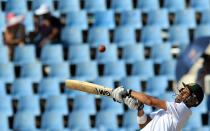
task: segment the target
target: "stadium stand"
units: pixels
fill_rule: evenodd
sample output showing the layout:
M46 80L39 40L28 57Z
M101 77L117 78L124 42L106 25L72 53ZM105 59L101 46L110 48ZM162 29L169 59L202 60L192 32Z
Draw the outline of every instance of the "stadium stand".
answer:
M71 11L79 11L80 9L80 4L79 0L70 0L72 1L66 0L62 0L60 1L59 2L59 9L60 13L65 14Z
M8 48L5 46L0 46L0 53L1 51L0 56L0 63L8 63L9 62L8 53Z
M85 0L85 11L86 9L88 13L94 13L100 11L105 11L106 9L106 0L96 0L98 1L92 0Z
M166 8L169 12L174 13L177 11L182 10L186 8L186 4L185 1L181 0L164 0L164 8Z

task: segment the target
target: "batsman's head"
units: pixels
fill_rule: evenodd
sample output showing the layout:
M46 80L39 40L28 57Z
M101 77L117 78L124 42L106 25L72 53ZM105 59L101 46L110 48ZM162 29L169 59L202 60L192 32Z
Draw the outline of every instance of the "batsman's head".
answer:
M177 103L183 102L189 107L195 107L199 105L202 101L204 96L204 94L203 90L201 86L195 83L190 83L188 84L182 83L184 87L184 89L183 87L180 91L179 89L179 94L175 100L175 102L179 102Z

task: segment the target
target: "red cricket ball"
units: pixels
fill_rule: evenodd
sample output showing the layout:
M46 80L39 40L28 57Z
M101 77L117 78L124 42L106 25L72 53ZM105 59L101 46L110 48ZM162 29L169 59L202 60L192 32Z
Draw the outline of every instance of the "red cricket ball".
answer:
M105 52L106 48L104 45L100 45L98 48L99 51L101 52Z

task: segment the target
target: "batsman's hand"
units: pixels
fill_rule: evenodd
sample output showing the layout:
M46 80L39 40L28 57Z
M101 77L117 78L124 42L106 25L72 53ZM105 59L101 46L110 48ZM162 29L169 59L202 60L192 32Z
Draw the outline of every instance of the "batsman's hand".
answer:
M124 99L123 101L124 96L126 96L127 92L125 88L124 90L124 88L120 86L121 87L118 87L112 91L112 96L115 102L116 101L122 103L123 103Z
M144 106L145 105L134 98L130 96L126 96L126 98L124 98L124 102L130 109L135 110L142 110Z

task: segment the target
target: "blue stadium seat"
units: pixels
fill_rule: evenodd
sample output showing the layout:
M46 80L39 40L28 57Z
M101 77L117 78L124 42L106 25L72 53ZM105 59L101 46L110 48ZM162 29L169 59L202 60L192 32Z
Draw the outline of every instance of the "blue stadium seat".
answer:
M202 12L203 10L210 9L210 4L209 0L190 0L190 7L192 8L197 12Z
M171 44L164 43L166 44L157 44L153 45L152 49L151 50L151 57L154 61L154 62L159 64L165 60L170 60L172 59L171 48Z
M22 113L24 112L19 112L15 114L14 117L13 129L16 130L35 130L36 128L35 117L31 114L26 112Z
M147 26L143 27L141 34L141 42L146 46L150 47L155 44L158 44L163 42L161 34L161 28L157 26Z
M36 62L36 55L35 46L33 45L27 45L23 46L17 46L15 47L14 56L14 61L15 65L21 65L31 63Z
M26 96L23 96L19 98L18 105L18 112L27 112L35 116L36 114L36 116L40 115L41 112L40 109L39 97L35 95L30 95Z
M68 47L70 45L81 44L83 41L82 33L80 29L70 28L69 27L65 27L65 29L64 27L61 33L61 39L63 43L64 47Z
M132 70L132 74L133 76L137 76L141 79L139 80L146 80L150 77L154 76L154 62L150 59L142 61L137 61L133 63Z
M124 109L123 104L115 102L116 101L112 101L114 100L109 98L103 97L101 97L101 100L100 111L107 111L115 113L115 115L122 115L124 113Z
M134 9L133 8L133 4L132 0L124 0L123 2L118 0L112 0L111 3L111 7L116 13L120 13L126 11Z
M142 22L141 11L139 10L132 10L130 11L125 11L121 13L121 18L120 25L123 26L128 26L136 29L140 29L143 25Z
M143 60L145 59L144 56L144 48L143 44L134 44L130 45L127 45L123 47L122 59L127 63L135 63L133 62Z
M177 45L178 43L178 45L182 44L186 44L190 43L189 33L187 28L184 26L172 26L169 28L169 32L168 41L172 43L172 45Z
M8 50L7 46L0 46L0 53L1 51L0 56L0 63L8 63L9 61L8 54Z
M117 61L118 59L117 45L115 44L112 44L104 46L109 50L106 50L106 51L102 53L97 50L96 53L96 59L98 63L102 63L105 64L106 62Z
M51 111L49 112L44 112L44 114L42 116L41 125L41 129L46 130L56 130L63 129L64 127L63 118L61 114L57 112Z
M163 75L159 75L159 76L150 77L147 81L146 92L144 93L148 94L152 96L156 96L156 97L165 92L167 87L168 87L168 82L167 77Z
M8 83L12 83L14 81L15 77L14 67L13 63L0 63L0 78L3 82Z
M113 78L114 81L118 81L122 78L126 76L126 66L124 61L122 60L118 61L109 62L105 63L104 68L104 76L108 76Z
M169 26L169 22L168 11L165 9L161 9L157 10L153 10L148 12L147 23L147 25L152 26L158 26L162 28L163 29L167 29Z
M4 131L8 131L9 129L9 121L7 116L3 114L0 114L0 130Z
M66 87L65 88L65 93L68 98L74 99L78 96L76 95L87 95L87 93L85 92L73 90L69 89ZM80 78L79 80L81 80Z
M131 27L124 27L120 26L122 27L115 28L114 37L114 41L118 46L122 46L130 44L136 43L136 39L135 30Z
M200 25L196 27L195 30L194 35L194 39L198 39L200 37L210 36L210 25Z
M13 115L12 102L11 97L9 96L0 96L0 114L3 114L7 116L12 116Z
M166 91L168 92L161 93L158 98L162 100L164 100L170 102L174 102L176 96L175 92L171 91Z
M136 121L137 113L138 112L131 110L129 110L125 112L123 116L123 127L127 129L128 130L134 130L132 131L137 130L139 129L139 127Z
M190 118L187 122L184 127L194 128L198 128L202 127L202 117L201 113L193 112L191 116L190 117Z
M6 17L5 12L1 12L0 10L0 19L1 17L0 26L0 32L4 32L6 28L5 29L6 25Z
M87 13L87 12L83 10L84 11L71 11L67 13L67 19L66 26L74 28L82 29L86 29L88 28Z
M53 95L55 96L51 96L47 97L46 104L46 108L45 108L47 112L52 111L58 112L59 113L63 115L67 115L68 113L68 108L67 97L64 95Z
M100 131L100 128L104 128L110 130L116 129L118 128L117 115L114 114L114 112L108 111L101 111L97 113L96 116L96 122L95 120L96 124L95 122L96 128L98 128Z
M85 4L85 10L89 13L93 13L99 11L105 11L106 9L106 0L96 0L98 1L92 0L84 0Z
M39 86L38 92L40 97L40 98L44 98L45 99L50 96L55 95L59 95L60 93L59 83L57 79L53 78L44 78L40 81Z
M83 80L87 81L91 81L95 79L97 76L98 78L98 74L97 63L95 61L92 61L88 62L84 62L76 64L76 77L74 78Z
M3 34L1 30L1 22L0 25L0 46L3 46L4 44L3 38L4 40L3 35Z
M141 82L139 78L140 77L134 76L129 76L122 78L120 81L120 86L122 86L127 89L131 89L138 92L141 92Z
M86 94L84 95L76 95L76 98L74 99L73 110L74 111L84 111L90 115L94 115L96 114L96 110L95 97L92 95ZM88 99L88 103L87 101Z
M94 22L93 26L96 27L101 27L109 29L111 29L115 28L115 21L114 14L112 10L108 10L106 11L99 11L94 13Z
M93 83L97 84L110 88L114 88L114 80L110 77L97 77L94 81L93 79Z
M25 18L23 22L23 23L25 26L26 33L34 32L35 28L33 17L33 13L28 11L29 12L25 13Z
M176 62L177 64L176 59L171 59L173 60L164 61L161 63L160 72L161 75L166 75L169 80L175 80L176 76L175 78L176 66Z
M186 9L175 12L174 26L175 25L185 26L189 29L194 29L196 27L196 23L195 12L193 9L189 8L190 9Z
M33 87L32 82L31 80L26 78L27 79L23 78L18 78L17 80L16 78L12 85L11 94L14 99L18 99L22 96L32 95L33 93Z
M48 77L53 78L55 78L59 80L59 82L63 82L70 77L70 67L68 62L62 62L58 63L50 64L50 71L48 75Z
M152 10L156 10L159 9L159 1L157 0L138 0L137 3L137 8L141 9L142 11L142 12L146 13Z
M43 75L42 74L42 65L38 62L34 62L36 63L31 63L22 65L21 70L21 77L24 78L28 78L32 80L33 82L37 83L41 80Z
M62 45L57 44L55 45L46 45L42 47L41 54L41 58L42 64L46 64L48 65L50 64L63 62L63 50Z
M60 13L65 14L71 11L79 11L80 9L80 1L78 0L70 0L72 1L66 0L61 0L57 3L59 4L59 9Z
M71 130L77 129L78 130L86 130L90 131L88 130L91 129L91 124L89 114L85 111L74 111L69 114L68 124L68 128Z
M84 45L75 45L69 46L68 55L68 59L69 63L74 64L80 63L83 62L89 62L90 60L90 50L89 45L85 44L87 45L82 44Z
M11 12L17 14L25 14L27 11L27 4L25 0L7 0L6 3L6 12L9 13Z
M201 18L200 21L201 19L201 24L204 25L210 25L210 10L205 10L201 12Z
M32 10L34 11L39 8L42 4L48 5L49 6L51 11L55 11L54 10L53 0L32 0Z
M108 29L102 28L96 28L92 27L94 28L90 28L88 32L88 42L91 47L96 47L102 44L105 45L109 44L109 41L110 37Z
M0 80L0 96L5 96L7 94L6 91L5 83L4 82Z
M164 0L164 8L165 8L171 13L175 13L176 11L183 10L186 8L186 4L184 0Z

